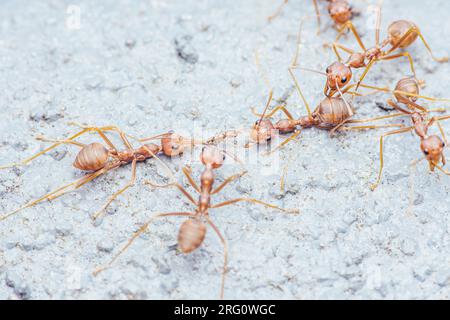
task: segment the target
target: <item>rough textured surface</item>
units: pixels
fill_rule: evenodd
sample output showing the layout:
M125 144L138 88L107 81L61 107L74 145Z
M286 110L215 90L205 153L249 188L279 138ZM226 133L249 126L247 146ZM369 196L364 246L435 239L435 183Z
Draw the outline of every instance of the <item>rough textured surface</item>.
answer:
M33 138L38 135L62 139L78 129L66 125L70 120L99 125L116 124L129 133L143 136L160 133L170 129L190 131L201 128L213 133L227 128L248 127L256 120L249 110L251 106L263 107L269 91L255 67L254 51L259 50L262 65L275 89L276 98L293 91L287 104L296 116L306 114L286 70L293 55L299 18L314 11L310 1L291 1L281 16L269 25L265 19L281 1L268 0L228 1L165 1L161 0L79 1L5 1L0 3L0 88L1 92L0 151L2 164L26 157L48 145ZM332 140L326 132L310 129L281 151L282 166L291 158L285 195L279 192L280 169L265 171L253 164L247 165L249 174L226 188L214 201L249 195L281 206L301 208L301 215L292 216L248 204L235 205L214 210L210 214L228 241L230 262L225 294L226 298L336 299L343 298L450 298L449 178L429 171L425 163L419 164L415 173L410 175L409 163L421 156L417 137L407 134L389 139L386 148L386 168L382 185L374 193L368 189L378 170L378 132L341 134ZM164 171L152 160L138 166L138 184L114 203L101 224L93 227L90 217L110 195L129 179L130 166L113 171L79 190L52 202L38 205L0 223L0 299L159 298L218 298L223 247L210 229L202 249L186 256L178 254L172 249L182 218L173 218L158 222L129 249L111 268L97 277L90 275L94 268L106 263L140 225L155 212L193 210L182 195L173 189L152 190L141 183L147 178L163 182ZM75 146L63 146L24 167L0 171L1 212L7 212L83 174L71 166L77 150ZM450 53L449 1L429 1L384 1L382 35L390 21L404 17L416 22L437 54ZM441 97L448 95L449 64L435 64L419 40L411 49L419 76L428 82L423 94ZM335 58L321 44L332 39L336 33L325 16L324 32L317 38L313 22L307 28L300 64L322 70ZM366 82L391 86L409 70L407 62L401 59L376 66ZM324 79L320 75L303 73L300 79L310 103L315 105L321 97ZM386 114L377 105L384 105L387 95L378 95L357 101L358 118ZM354 5L363 12L354 20L367 44L373 43L373 21L363 2ZM81 7L81 29L66 28L67 8L71 3ZM218 170L219 180L238 171L239 167L231 163ZM166 160L175 171L185 159ZM193 169L197 179L202 167L194 162ZM98 138L89 134L80 141L91 141Z

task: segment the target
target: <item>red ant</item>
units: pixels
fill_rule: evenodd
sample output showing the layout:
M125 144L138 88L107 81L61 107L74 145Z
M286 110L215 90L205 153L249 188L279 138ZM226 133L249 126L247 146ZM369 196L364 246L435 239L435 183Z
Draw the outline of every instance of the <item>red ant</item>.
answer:
M116 126L94 127L81 125L72 123L84 129L64 140L47 139L39 136L38 140L53 142L54 144L46 148L40 152L18 163L14 163L0 167L0 169L26 165L38 157L63 144L70 144L81 148L76 157L73 166L79 170L91 172L75 181L60 187L53 191L35 200L31 201L17 209L0 217L0 221L8 218L22 210L33 206L46 200L50 201L79 188L98 177L114 169L131 163L131 180L122 188L113 194L97 213L93 215L93 221L102 216L107 208L115 199L129 188L134 185L136 178L136 166L138 162L142 162L150 158L154 158L164 164L156 155L162 151L167 156L174 156L183 153L186 147L199 143L193 140L187 139L175 133L171 132L163 134L153 137L139 140L141 143L149 140L160 139L161 144L159 145L153 143L143 144L137 149L132 146L124 132ZM102 138L106 145L97 142L86 144L75 141L75 139L89 132L95 132ZM126 148L125 150L119 150L104 133L108 131L113 131L117 132Z
M182 253L189 254L201 246L205 238L207 225L211 226L218 236L224 247L224 261L222 275L220 294L220 298L223 298L224 293L225 275L227 270L228 252L226 241L217 227L210 218L209 214L209 210L226 206L240 202L249 202L285 212L290 213L299 213L299 210L288 210L251 198L239 198L212 205L211 202L211 196L217 194L228 184L244 175L246 171L232 176L226 179L215 190L213 187L215 180L214 170L220 168L223 164L225 160L225 156L224 152L213 146L205 146L202 151L200 158L205 168L200 178L201 185L199 187L191 175L191 170L186 167L183 168L183 172L189 183L199 195L197 202L194 198L183 186L176 182L161 186L150 182L147 183L156 187L163 187L176 186L188 199L196 208L195 212L178 212L162 213L154 215L151 219L142 225L126 244L111 260L105 267L97 269L93 274L96 275L108 268L116 261L121 254L125 252L139 235L146 231L150 224L155 220L159 218L166 217L179 216L189 218L182 223L179 230L178 237L178 246Z
M354 12L353 8L351 6L348 1L344 0L327 0L328 4L328 11L329 15L334 22L338 26L344 24L352 19ZM284 7L288 2L288 0L284 0L275 13L268 17L269 22L276 18L280 14ZM314 8L315 8L318 25L319 31L320 29L321 21L320 16L321 16L317 0L313 0Z
M433 60L440 63L448 62L449 57L438 58L434 56L432 51L417 25L411 21L403 20L394 21L388 28L388 37L384 40L380 42L381 8L381 4L377 11L377 17L375 37L376 39L374 47L367 49L363 43L356 29L351 21L347 21L340 30L333 45L333 49L339 61L328 68L327 73L329 77L337 77L343 80L347 78L347 81L337 82L341 88L347 84L352 75L352 68L366 68L357 83L355 91L358 91L360 85L371 68L377 61L383 61L392 60L403 57L407 57L409 61L411 70L415 78L417 78L412 57L408 52L394 53L398 49L403 49L408 47L414 43L419 36L429 52ZM356 52L338 43L339 39L348 29L351 30L363 52ZM342 59L338 51L338 48L350 54L346 63L342 63ZM333 85L328 83L327 86L329 90L334 90ZM387 45L391 47L387 50L383 50Z
M430 170L433 171L437 168L448 176L450 173L441 167L439 163L446 164L445 156L443 152L444 148L447 144L447 140L443 129L439 122L445 120L450 119L450 116L433 117L428 121L426 115L430 112L442 112L446 109L427 109L417 103L418 98L425 98L419 95L419 85L416 79L411 77L407 77L398 81L397 85L393 91L388 89L365 85L360 86L383 92L388 92L393 94L395 101L389 98L387 102L391 107L401 112L387 116L391 118L406 115L411 117L412 126L407 127L385 133L380 138L380 168L377 180L371 187L372 191L376 189L381 180L384 163L383 153L384 139L389 136L409 132L414 131L421 141L420 147L425 157L429 163ZM428 130L433 124L437 124L441 134L442 138L436 135L428 135ZM447 99L428 98L428 100L437 101L450 101ZM407 106L406 110L398 104L403 104Z

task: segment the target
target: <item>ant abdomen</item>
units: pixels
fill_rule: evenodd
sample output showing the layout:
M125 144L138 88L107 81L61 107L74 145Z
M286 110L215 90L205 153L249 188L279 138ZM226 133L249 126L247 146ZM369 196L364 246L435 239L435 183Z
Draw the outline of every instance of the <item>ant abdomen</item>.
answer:
M408 102L416 102L418 99L418 97L406 95L399 92L410 93L408 94L418 95L419 93L419 85L417 81L414 77L408 77L400 80L397 84L395 88L394 95L398 101L403 103L408 104Z
M206 226L203 222L196 219L191 219L184 221L180 228L178 236L178 244L179 248L182 252L186 254L191 252L195 250L203 243L206 233Z
M397 45L401 39L406 33L406 32L412 28L417 28L417 26L412 22L405 20L400 20L392 22L388 28L388 32L390 43L393 46ZM411 45L417 38L419 34L416 32L411 32L401 43L398 48L405 48Z
M317 126L323 129L331 129L342 123L354 115L353 111L342 98L334 97L326 97L319 105L315 110L313 114L314 118L316 118L318 123Z
M108 161L110 155L109 151L106 147L99 143L92 143L83 147L79 152L73 164L74 167L85 171L95 171L101 169L105 166Z

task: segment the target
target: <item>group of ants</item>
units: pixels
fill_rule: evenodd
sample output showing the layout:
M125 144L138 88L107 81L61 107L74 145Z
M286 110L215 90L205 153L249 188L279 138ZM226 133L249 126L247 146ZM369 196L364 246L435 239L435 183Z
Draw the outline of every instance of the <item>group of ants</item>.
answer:
M381 5L377 9L376 44L368 49L362 41L356 28L351 21L354 11L347 0L327 0L328 12L338 33L332 47L338 59L327 67L324 73L298 66L299 49L301 42L301 33L304 20L300 23L295 56L288 70L297 91L306 108L307 115L295 119L283 104L268 112L272 101L272 90L263 113L252 112L259 118L248 132L250 141L245 147L268 143L277 135L289 135L277 148L285 145L297 137L302 129L314 127L330 131L331 135L338 131L362 130L397 127L393 130L382 134L380 138L380 167L378 177L370 189L375 190L381 181L383 166L383 142L386 137L407 132L414 132L420 140L420 148L432 171L437 169L445 174L450 175L443 167L445 163L444 149L448 143L440 121L450 119L450 115L430 116L431 112L442 112L446 109L429 109L419 104L418 100L449 102L450 100L422 96L419 92L423 83L417 79L411 54L404 50L420 38L434 61L441 63L448 62L448 57L438 58L434 56L430 47L416 24L406 20L393 21L388 28L386 40L380 41ZM159 156L174 157L197 145L204 146L199 157L204 166L199 185L193 177L191 168L186 166L181 169L189 183L198 195L197 201L172 175L172 181L164 185L146 182L154 187L176 187L196 207L195 211L159 213L143 224L107 265L94 271L94 276L110 267L150 225L157 218L179 216L187 218L181 225L178 235L178 249L187 255L200 247L204 241L208 224L214 230L224 247L224 259L221 277L220 298L223 298L228 257L227 242L209 216L209 210L241 202L248 202L289 213L296 213L300 211L286 209L252 198L241 197L216 204L211 204L211 197L221 191L225 186L241 177L246 171L233 175L214 188L215 170L222 166L227 152L218 148L218 144L239 134L239 130L230 130L203 141L184 137L172 131L147 138L137 138L125 133L116 126L95 127L72 123L82 128L76 134L61 140L38 137L39 140L52 143L49 147L22 161L0 167L2 169L27 165L36 158L63 144L73 145L80 148L73 164L75 168L88 172L82 178L63 186L0 217L1 221L39 203L52 200L77 189L109 171L131 163L131 180L122 188L113 194L93 217L94 221L103 216L110 203L135 183L137 163L152 158L164 165ZM391 93L394 98L386 101L397 113L366 119L352 120L354 113L351 102L346 100L345 95L364 96L358 91L361 87L377 92ZM413 76L399 80L394 90L364 84L363 80L376 62L398 59L402 57L408 58ZM295 70L313 71L326 76L323 99L313 112L310 107L294 74ZM370 122L402 116L410 117L411 125L395 124L374 125ZM339 43L340 38L345 34L352 34L361 50L355 51ZM97 133L105 144L96 142L84 144L75 140L86 133ZM115 132L124 144L125 150L118 149L107 136L107 132ZM281 14L289 0L283 0L278 10L267 19L271 21ZM353 70L361 68L365 69L357 82L351 83ZM320 4L313 0L319 29L321 21ZM279 111L285 114L286 118L274 123L270 119ZM429 128L434 125L438 127L440 135L428 135ZM139 148L132 147L130 138L142 144ZM342 60L342 51L349 55L346 60Z

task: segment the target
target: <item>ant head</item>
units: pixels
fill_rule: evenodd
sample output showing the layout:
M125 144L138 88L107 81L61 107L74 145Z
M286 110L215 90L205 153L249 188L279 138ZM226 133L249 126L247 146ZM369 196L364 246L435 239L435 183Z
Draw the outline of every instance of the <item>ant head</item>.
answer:
M186 143L186 139L183 137L173 132L168 132L161 140L161 144L163 152L166 156L176 156L184 152L184 150Z
M209 165L213 167L214 169L218 168L222 166L226 158L224 153L215 147L211 146L205 146L202 151L200 158L203 164L207 166Z
M337 89L338 85L340 89L341 88L348 84L352 77L352 71L350 67L340 62L335 62L326 69L327 79L327 84L329 88L333 89Z
M343 24L351 20L352 16L352 9L350 5L345 1L330 1L329 5L328 6L328 11L332 19L338 24Z
M258 144L261 143L269 141L273 137L274 131L274 127L271 121L267 119L263 119L255 122L250 132L250 139Z
M427 160L433 165L437 165L442 158L443 150L445 146L445 144L439 136L433 135L422 140L421 145L421 149L424 154L425 155Z

